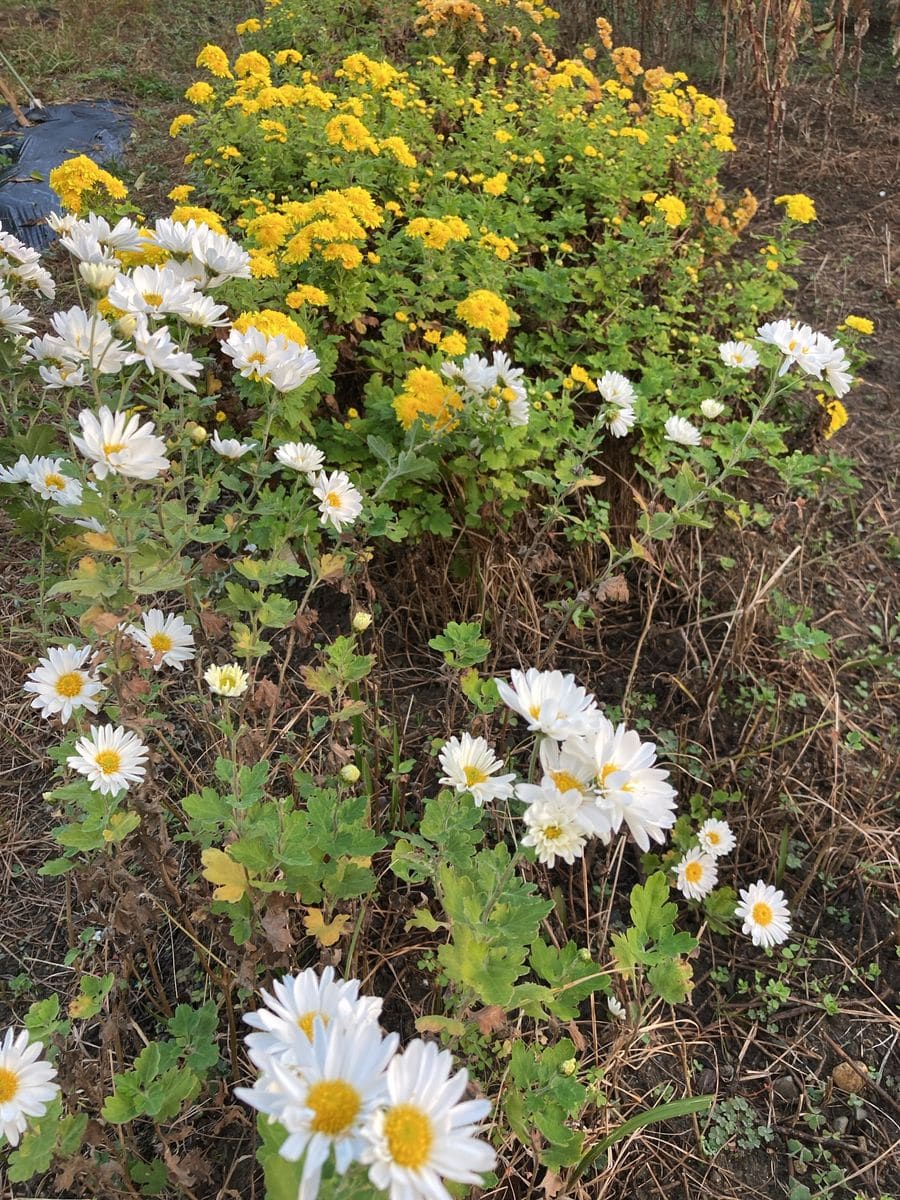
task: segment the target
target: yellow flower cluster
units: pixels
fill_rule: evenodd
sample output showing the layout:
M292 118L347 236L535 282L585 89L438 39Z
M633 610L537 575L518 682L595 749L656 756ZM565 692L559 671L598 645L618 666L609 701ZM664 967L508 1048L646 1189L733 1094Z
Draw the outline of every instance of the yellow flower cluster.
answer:
M380 154L378 143L366 127L357 117L348 114L334 117L325 125L325 135L330 144L339 146L347 152L366 151L376 155Z
M129 192L121 180L102 168L87 156L79 155L64 162L49 173L49 184L59 197L63 207L78 216L89 207L88 199L96 201L101 189L113 200L124 200Z
M873 334L875 329L874 323L871 319L850 314L846 317L843 323L845 327L852 329L864 335L868 336Z
M512 314L508 305L497 294L485 289L479 289L474 291L456 306L455 313L469 328L485 330L494 342L502 342L507 335Z
M295 310L301 308L305 303L315 307L326 306L331 302L328 293L321 289L311 285L303 285L288 293L284 300L287 306Z
M456 390L448 385L444 379L434 371L420 366L409 372L405 378L403 391L393 400L393 407L397 418L404 429L408 429L418 420L427 421L434 429L443 430L452 426L457 412L462 408L462 401Z
M687 210L683 200L670 194L658 198L653 206L662 213L666 223L670 227L675 228L687 221Z
M196 66L204 68L217 78L233 78L228 58L224 50L219 46L212 44L206 44L201 50L196 59Z
M259 252L251 265L254 275L278 277L280 264L294 266L305 263L313 253L318 253L324 261L337 263L345 270L353 270L363 262L363 252L357 244L366 242L370 230L380 227L383 222L383 213L368 191L360 187L329 190L307 202L287 201L270 210L262 201L251 201L258 214L244 223L248 237Z
M430 248L443 251L449 243L455 241L463 241L471 235L468 225L456 215L442 218L415 218L406 225L404 232L407 237L421 241Z
M726 232L739 234L743 231L758 211L758 201L749 189L745 189L743 196L732 212L731 216L726 215L727 211L727 205L721 197L715 194L706 207L705 214L707 219L710 224L722 229Z
M471 23L481 32L487 32L484 13L478 5L470 0L419 0L419 7L424 11L416 20L416 25L424 36L434 36L439 26L450 23L462 24Z
M824 432L824 437L829 440L849 422L849 415L845 406L840 400L826 396L824 393L817 393L816 398L818 402L828 415L829 423Z
M776 197L774 203L778 205L784 205L786 213L789 219L805 224L817 220L815 205L812 199L807 195L801 194L787 194Z
M233 322L233 328L244 334L250 327L256 328L268 338L280 335L300 346L306 346L307 340L305 332L291 317L269 308L255 311L243 311Z
M517 243L513 239L501 236L491 232L486 232L480 239L479 244L492 250L498 259L502 261L508 261L519 248Z

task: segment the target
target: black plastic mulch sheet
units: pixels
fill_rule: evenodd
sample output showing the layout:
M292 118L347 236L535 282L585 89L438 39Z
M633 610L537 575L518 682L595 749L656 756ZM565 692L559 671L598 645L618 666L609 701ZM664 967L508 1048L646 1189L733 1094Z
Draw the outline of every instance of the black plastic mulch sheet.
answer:
M46 182L50 171L68 159L83 154L102 164L120 160L131 133L132 121L126 106L113 101L85 101L26 110L24 115L33 123L28 129L18 125L9 107L0 106L0 226L35 249L44 249L55 236L46 223L47 214L60 209L59 199Z

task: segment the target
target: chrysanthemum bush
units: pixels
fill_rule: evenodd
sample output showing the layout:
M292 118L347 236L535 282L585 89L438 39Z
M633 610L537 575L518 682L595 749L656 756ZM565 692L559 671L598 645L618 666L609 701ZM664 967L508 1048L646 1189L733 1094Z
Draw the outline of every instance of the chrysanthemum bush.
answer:
M208 206L249 248L254 279L237 292L248 306L291 310L321 357L322 368L298 407L276 419L276 430L291 437L312 431L327 455L391 505L383 530L395 539L480 525L504 528L527 503L544 502L549 518L575 538L608 538L610 495L623 475L645 502L635 534L668 537L679 524L707 522L710 503L729 503L727 480L761 458L797 488L828 467L822 460L788 451L799 413L778 403L762 409L756 376L724 369L717 346L746 338L770 310L784 308L803 228L816 214L807 196L782 196L784 218L772 239L753 239L754 197L728 198L719 179L724 162L734 150L731 119L721 102L699 92L682 74L642 66L636 50L614 46L607 22L579 58L558 60L543 38L554 17L530 5L486 5L483 19L540 16L539 27L497 37L515 55L450 52L478 22L478 5L443 5L431 38L417 22L428 4L403 9L417 33L408 64L355 51L326 72L300 53L328 13L315 3L300 10L285 4L240 27L246 49L231 62L220 48L207 45L197 58L202 77L187 92L195 108L174 119L171 132L186 143L189 181L173 190L180 213L202 217ZM677 446L686 435L699 449L688 469Z
M316 347L284 312L233 307L252 265L247 250L206 224L165 218L146 226L89 213L52 218L70 277L55 277L10 234L1 234L6 323L0 345L7 375L2 481L10 514L40 545L35 574L42 651L22 679L23 693L48 731L53 767L43 799L56 815L59 853L42 867L44 875L168 876L156 839L182 847L199 903L239 960L261 940L289 946L288 906L300 906L312 946L346 945L346 981L308 971L282 977L254 1017L253 991L265 981L262 961L242 983L237 1002L249 1015L248 1054L260 1078L237 1094L260 1112L261 1159L271 1195L442 1196L440 1179L472 1184L494 1165L489 1141L517 1137L555 1171L588 1169L583 1116L597 1104L602 1066L549 1031L604 995L610 1020L640 1026L649 1005L689 999L697 910L719 935L741 931L762 948L784 942L792 928L784 895L770 883L734 880L727 860L736 843L722 804L696 801L679 817L676 787L655 743L609 714L574 676L531 668L496 679L478 673L491 648L477 627L456 625L433 641L470 706L470 727L434 743L429 788L420 806L399 785L411 768L399 729L387 730L367 685L375 660L366 647L373 616L362 608L302 666L306 702L291 705L288 671L318 589L353 580L370 551L365 539L379 530L379 504L316 443L273 436L286 412L299 412L322 367ZM159 1193L167 1184L144 1155L142 1137L166 1138L188 1106L201 1106L225 1077L247 1073L236 1040L234 980L212 971L213 995L152 1016L131 1059L115 1061L109 1087L95 1108L56 1085L53 1065L75 1023L97 1017L117 977L87 973L65 1018L55 996L35 1003L0 1052L0 1127L11 1146L9 1177L20 1182L66 1158L90 1179L125 1128L138 1130L112 1168L120 1183ZM463 1100L467 1072L437 1045L382 1032L378 997L361 998L352 970L367 908L385 871L422 897L407 925L430 939L419 966L443 999L419 1029L467 1057L465 1014L481 1006L500 1010L536 1036L505 1048L498 1063L475 1053L482 1098ZM593 953L553 926L552 878L594 854L615 853L624 838L642 851L644 879L630 890L630 922ZM722 345L723 368L764 373L762 405L796 372L826 379L836 393L849 386L846 360L831 340L791 321L761 326L754 343ZM498 372L518 382L501 350L443 374L447 387L482 420ZM226 389L259 414L251 437L208 434ZM633 409L630 382L611 371L597 385L626 428ZM666 436L685 456L701 453L694 423L672 414ZM34 291L50 302L66 288L73 302L43 319L24 303ZM688 1099L659 1115L693 1112L707 1101ZM548 1100L542 1082L548 1072L561 1082ZM500 397L515 424L516 398ZM82 1145L89 1116L98 1132Z

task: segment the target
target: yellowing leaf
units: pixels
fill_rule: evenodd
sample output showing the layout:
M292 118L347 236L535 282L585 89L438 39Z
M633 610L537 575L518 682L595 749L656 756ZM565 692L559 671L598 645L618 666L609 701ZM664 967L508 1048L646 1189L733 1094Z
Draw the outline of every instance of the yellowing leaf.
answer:
M245 868L240 864L231 859L227 852L213 848L203 851L201 858L203 869L203 877L217 886L213 893L213 899L228 902L239 902L252 885Z
M70 1002L67 1009L68 1016L74 1019L81 1019L91 1016L96 1011L94 998L86 995L79 995Z
M319 578L324 580L341 578L344 573L346 561L343 555L327 553L321 556L316 564L316 568Z
M111 534L92 531L86 531L82 536L82 540L85 546L89 549L102 552L116 550L117 544L115 539Z
M346 914L339 914L329 923L325 924L323 912L318 909L309 909L307 914L304 918L304 925L308 933L322 945L326 947L334 945L344 933L345 927L350 920L350 916Z

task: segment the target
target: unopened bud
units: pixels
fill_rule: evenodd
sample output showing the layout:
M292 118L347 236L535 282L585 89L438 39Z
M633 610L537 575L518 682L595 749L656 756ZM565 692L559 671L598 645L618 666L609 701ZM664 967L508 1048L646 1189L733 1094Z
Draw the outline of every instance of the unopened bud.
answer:
M577 1069L577 1063L575 1059L571 1058L561 1063L560 1068L561 1073L567 1076L573 1075Z
M126 313L115 321L117 331L124 337L131 337L137 326L137 318L134 314Z
M367 630L372 624L373 618L371 613L363 611L356 612L352 619L352 628L354 632L361 633Z
M353 764L348 764L341 768L340 773L341 778L348 784L354 784L360 779L361 773L359 769Z
M192 441L199 445L203 443L208 438L208 432L202 425L196 424L190 430L190 436Z
M91 291L98 294L105 294L116 278L119 269L113 264L100 262L80 262L79 267L79 273L86 284Z
M724 410L724 404L718 400L712 399L706 399L701 402L701 411L704 416L709 419L714 419L720 415Z

